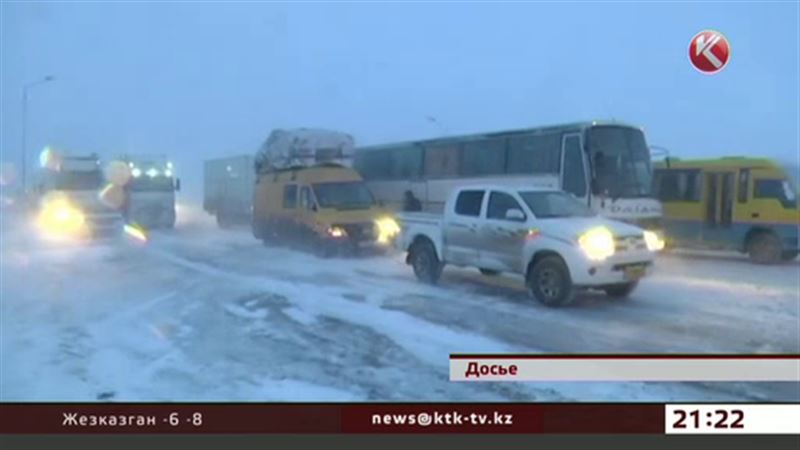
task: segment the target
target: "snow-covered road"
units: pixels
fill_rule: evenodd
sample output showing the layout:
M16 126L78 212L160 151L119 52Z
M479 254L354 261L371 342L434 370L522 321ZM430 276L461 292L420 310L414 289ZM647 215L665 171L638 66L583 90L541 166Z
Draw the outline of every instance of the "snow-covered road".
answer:
M180 224L175 231L153 233L146 245L124 240L74 247L41 244L11 220L3 220L1 273L0 400L291 400L295 401L350 400L560 401L565 400L622 401L800 399L800 385L788 383L455 383L448 381L448 353L521 352L800 353L800 266L797 262L775 267L754 266L743 260L665 255L659 259L654 277L644 280L631 299L620 301L593 294L581 295L571 307L553 310L530 300L515 277L484 277L472 270L447 269L439 287L418 284L400 254L355 258L324 259L288 248L262 246L245 230L218 230L202 219Z

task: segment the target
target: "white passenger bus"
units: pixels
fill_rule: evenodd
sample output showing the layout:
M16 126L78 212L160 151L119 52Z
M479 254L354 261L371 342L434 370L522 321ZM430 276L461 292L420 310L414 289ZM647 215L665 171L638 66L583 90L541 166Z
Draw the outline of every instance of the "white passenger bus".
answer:
M574 195L601 215L655 229L660 228L661 204L651 196L652 167L648 146L641 128L617 122L594 121L560 125L431 139L357 148L354 164L377 199L388 207L399 210L403 209L405 193L410 192L424 211L440 212L451 190L458 186L487 181L557 187Z

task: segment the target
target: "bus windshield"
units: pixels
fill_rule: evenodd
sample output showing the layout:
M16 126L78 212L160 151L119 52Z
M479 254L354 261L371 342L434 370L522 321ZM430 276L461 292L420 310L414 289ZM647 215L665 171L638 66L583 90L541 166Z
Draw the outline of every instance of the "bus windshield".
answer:
M605 194L614 198L625 197L648 197L651 193L652 171L649 151L642 131L635 128L616 126L600 126L591 128L587 134L587 144L594 169L593 192L597 194Z
M53 183L55 189L60 190L96 190L100 188L103 180L102 173L98 170L90 171L60 171L55 173Z
M519 193L522 198L537 218L581 217L590 217L596 215L584 203L578 200L571 195L561 191L528 191Z
M347 182L330 182L313 184L312 187L318 203L321 208L352 209L361 209L371 207L374 203L374 199L371 193L362 181L349 181Z

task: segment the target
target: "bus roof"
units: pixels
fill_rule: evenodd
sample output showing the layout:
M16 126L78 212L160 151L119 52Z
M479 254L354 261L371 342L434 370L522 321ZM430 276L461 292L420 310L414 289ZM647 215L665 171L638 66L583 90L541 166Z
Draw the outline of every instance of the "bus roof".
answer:
M738 157L719 157L721 158L699 159L694 159L688 160L669 158L669 168L735 168L758 167L764 168L773 167L780 167L778 163L768 158ZM667 168L667 161L659 161L653 164L658 169Z
M510 135L531 134L543 134L575 130L578 131L593 126L617 126L635 128L640 129L640 127L624 122L612 120L593 120L586 121L526 128L457 135L426 139L405 141L393 143L388 143L359 147L357 151L368 150L376 150L387 149L402 146L407 146L425 144L445 144L455 142L466 141Z

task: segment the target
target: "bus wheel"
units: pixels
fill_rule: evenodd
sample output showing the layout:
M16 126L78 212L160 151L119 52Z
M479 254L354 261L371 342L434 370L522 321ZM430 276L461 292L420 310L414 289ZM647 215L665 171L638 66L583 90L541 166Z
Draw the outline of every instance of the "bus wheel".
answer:
M747 244L747 253L752 261L759 264L773 264L780 261L782 256L782 251L780 239L774 233L768 232L759 232L750 238Z
M420 240L413 244L409 250L409 261L412 266L414 273L418 280L430 284L436 284L440 277L443 269L443 265L436 254L435 248L432 243L426 240Z
M526 277L526 282L530 294L540 302L548 306L561 306L569 304L574 299L574 290L568 268L561 258L554 255L550 255L543 258L536 262L530 268Z

